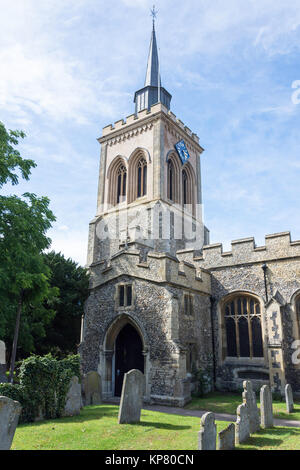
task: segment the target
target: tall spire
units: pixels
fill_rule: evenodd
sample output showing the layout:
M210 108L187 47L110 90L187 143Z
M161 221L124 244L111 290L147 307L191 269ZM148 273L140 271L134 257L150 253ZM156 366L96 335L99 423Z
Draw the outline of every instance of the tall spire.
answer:
M153 26L148 59L147 68L145 82L144 86L154 86L156 87L161 86L159 72L159 61L158 54L156 37L155 28L155 22L156 16L158 12L155 9L154 5L152 11L151 9L151 14L153 18Z
M136 113L144 109L150 110L151 106L159 102L160 102L168 109L170 109L171 96L161 85L159 62L155 28L155 21L157 13L154 5L151 14L153 19L153 23L151 39L148 58L146 74L144 88L141 89L135 92L134 101L136 105Z

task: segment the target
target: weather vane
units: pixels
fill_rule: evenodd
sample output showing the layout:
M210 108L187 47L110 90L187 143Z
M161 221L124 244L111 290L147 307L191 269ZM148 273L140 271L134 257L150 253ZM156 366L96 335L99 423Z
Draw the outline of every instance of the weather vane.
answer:
M153 25L154 25L156 17L157 17L158 12L159 11L155 10L155 5L153 5L153 8L149 11L151 11L151 15L153 19Z

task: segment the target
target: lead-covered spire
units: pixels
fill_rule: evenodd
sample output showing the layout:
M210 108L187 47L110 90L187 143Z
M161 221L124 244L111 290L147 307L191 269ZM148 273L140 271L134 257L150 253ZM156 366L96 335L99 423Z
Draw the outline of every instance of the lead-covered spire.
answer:
M159 62L157 45L155 27L154 18L153 21L153 27L150 45L149 52L147 67L145 82L144 86L154 86L156 87L161 86L159 72L160 74L159 67Z
M160 102L169 110L170 108L170 102L172 97L161 85L160 71L155 26L155 20L157 13L154 6L151 12L153 19L153 25L150 45L147 66L144 88L141 89L135 92L134 100L136 113L144 109L150 110L151 106Z

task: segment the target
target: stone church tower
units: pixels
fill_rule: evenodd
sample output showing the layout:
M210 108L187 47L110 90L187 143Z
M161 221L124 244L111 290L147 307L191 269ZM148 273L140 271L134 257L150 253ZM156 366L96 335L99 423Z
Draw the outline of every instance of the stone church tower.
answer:
M99 142L101 146L97 215L90 225L88 256L88 265L92 276L90 296L86 307L81 348L83 371L98 370L102 376L104 396L120 395L124 372L134 368L140 369L146 376L146 399L162 403L183 404L190 397L190 385L188 375L193 365L205 368L210 365L212 350L210 326L210 276L205 270L197 269L193 264L179 261L175 254L191 248L201 251L204 243L208 243L208 231L203 225L201 212L202 204L200 157L203 150L199 142L199 138L170 111L171 96L161 84L155 29L153 25L144 87L134 93L135 113L104 128Z
M101 146L97 214L90 224L87 262L91 275L90 294L86 303L80 348L82 373L97 369L101 376L104 397L120 396L124 373L133 368L141 369L146 379L145 399L149 402L182 406L191 398L193 372L200 371L211 378L211 384L221 391L241 389L243 381L251 379L256 390L263 384L270 384L273 391L283 394L286 382L292 384L293 391L300 393L300 325L300 241L291 241L289 231L266 236L265 246L257 247L253 237L233 241L231 251L224 252L221 244L209 245L209 233L202 221L201 169L200 160L203 150L196 135L170 111L171 95L161 84L155 30L153 25L145 83L134 95L135 113L105 127L99 142Z

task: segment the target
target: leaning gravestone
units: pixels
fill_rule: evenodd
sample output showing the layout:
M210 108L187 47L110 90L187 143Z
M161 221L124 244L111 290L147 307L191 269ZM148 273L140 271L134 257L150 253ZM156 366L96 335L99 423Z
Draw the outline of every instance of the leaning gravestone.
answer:
M73 376L70 382L68 393L66 398L66 402L63 414L65 416L72 416L77 415L80 413L81 405L81 384L78 383L78 376Z
M285 387L285 394L287 410L288 413L292 413L294 410L293 394L292 389L290 384L287 384Z
M89 371L83 378L83 384L84 404L85 406L92 405L97 405L102 403L102 397L101 378L97 371Z
M250 428L250 434L254 433L260 429L260 417L259 412L256 401L256 396L254 390L253 392L252 382L250 381L245 381L244 380L243 385L244 390L242 395L243 399L243 404L244 402L247 406L249 416Z
M250 436L250 428L249 415L248 411L247 406L244 402L243 404L239 405L237 409L237 420L235 424L235 444L238 445L248 440Z
M0 396L0 450L9 450L11 446L21 411L21 406L19 402L11 400L10 398L4 396Z
M211 412L207 412L202 416L201 421L201 425L200 430L198 434L198 450L216 450L216 432L215 415Z
M143 401L145 382L144 376L142 372L136 369L133 369L125 374L124 377L121 396L118 419L119 424L130 423L135 423L140 422L140 418Z
M273 415L272 400L272 396L270 388L268 385L265 385L261 387L260 394L260 403L261 423L261 427L265 429L271 427L273 427Z
M231 423L230 425L225 428L225 429L218 433L218 450L233 450L235 447L235 427L234 423Z
M7 382L6 371L6 350L5 343L2 341L0 341L0 383Z

